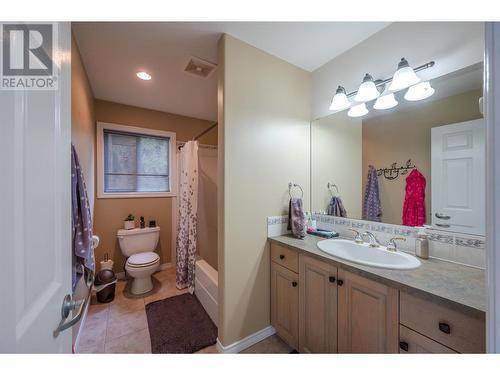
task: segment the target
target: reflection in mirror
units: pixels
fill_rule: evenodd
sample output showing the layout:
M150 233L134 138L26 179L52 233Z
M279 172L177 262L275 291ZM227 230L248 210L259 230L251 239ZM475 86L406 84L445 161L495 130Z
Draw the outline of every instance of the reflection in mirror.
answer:
M427 224L440 229L476 234L484 234L485 212L484 191L485 185L484 120L480 110L483 68L481 63L432 80L434 95L419 101L406 101L410 93L406 90L394 94L398 105L392 109L378 110L373 108L373 102L367 104L368 114L361 117L349 117L345 110L312 122L311 132L312 207L315 212L402 225L419 226Z

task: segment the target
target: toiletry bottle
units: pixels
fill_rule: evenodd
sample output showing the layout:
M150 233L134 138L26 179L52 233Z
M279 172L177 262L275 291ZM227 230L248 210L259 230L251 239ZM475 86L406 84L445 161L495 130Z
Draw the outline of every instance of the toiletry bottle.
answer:
M140 219L140 228L145 228L145 220L143 216L141 216Z
M425 231L425 227L420 227L418 232L417 234L417 238L415 241L415 254L416 256L424 259L428 259L429 257L429 250L428 235Z

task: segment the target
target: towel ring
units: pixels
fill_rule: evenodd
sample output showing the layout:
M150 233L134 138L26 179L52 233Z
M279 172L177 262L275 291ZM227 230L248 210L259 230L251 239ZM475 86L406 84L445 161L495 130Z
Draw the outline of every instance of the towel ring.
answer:
M335 196L332 190L332 188L335 188L337 196L338 194L339 196L339 190L336 184L331 184L329 181L327 184L327 187L330 192L333 198L333 196Z
M304 195L302 187L298 184L289 182L288 187L290 198L293 198L292 193L292 188L295 187L299 188L301 192L301 198L303 198L303 194Z

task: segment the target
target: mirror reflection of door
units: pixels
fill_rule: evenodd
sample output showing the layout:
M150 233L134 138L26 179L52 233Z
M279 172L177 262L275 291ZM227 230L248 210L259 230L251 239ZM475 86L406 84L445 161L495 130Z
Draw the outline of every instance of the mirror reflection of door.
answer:
M485 123L483 119L469 121L432 128L432 225L442 229L471 234L485 235Z

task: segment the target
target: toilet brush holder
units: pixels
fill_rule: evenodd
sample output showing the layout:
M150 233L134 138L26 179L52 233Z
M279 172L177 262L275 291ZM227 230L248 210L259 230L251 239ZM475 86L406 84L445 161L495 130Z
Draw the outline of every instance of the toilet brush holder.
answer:
M100 262L100 270L112 270L114 262L112 262L114 261L110 259L108 260L104 260Z

